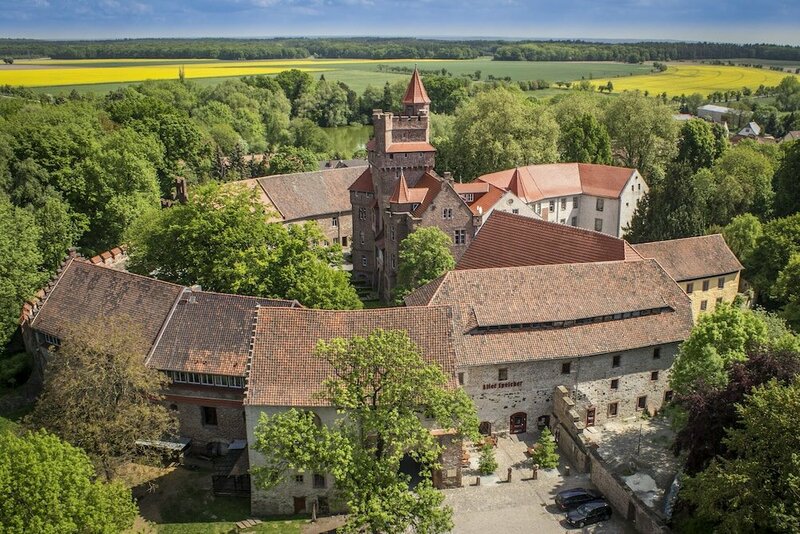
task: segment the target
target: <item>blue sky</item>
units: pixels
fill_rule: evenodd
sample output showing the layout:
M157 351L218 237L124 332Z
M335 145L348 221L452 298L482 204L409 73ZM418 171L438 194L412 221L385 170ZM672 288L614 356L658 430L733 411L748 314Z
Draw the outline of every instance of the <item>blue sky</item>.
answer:
M676 39L736 42L768 42L800 45L800 0L424 0L188 0L168 1L146 0L0 0L0 37L63 38L181 37L189 36L254 37L340 35L447 37L460 36L497 37Z

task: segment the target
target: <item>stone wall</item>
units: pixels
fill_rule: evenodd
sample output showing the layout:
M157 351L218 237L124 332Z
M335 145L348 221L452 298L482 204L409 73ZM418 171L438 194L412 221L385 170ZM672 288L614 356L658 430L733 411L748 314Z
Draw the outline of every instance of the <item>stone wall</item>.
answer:
M464 377L464 389L475 403L480 421L491 423L493 433L507 431L511 414L525 412L529 428L535 424L538 418L553 413L553 391L556 386L566 386L576 404L576 410L581 421L586 422L587 409L593 407L595 411L595 424L600 425L610 419L637 416L643 411L637 408L638 397L647 395L646 408L652 414L661 408L668 387L669 370L674 360L678 343L660 345L659 358L654 360L654 347L645 347L628 351L575 358L561 358L546 360L458 368ZM608 417L609 404L617 402L617 416ZM499 380L500 369L507 369L507 380ZM611 380L618 380L617 389L611 389ZM614 356L620 356L618 367L614 367ZM565 364L569 364L569 372L564 374ZM654 371L658 372L657 380L652 380Z
M349 250L352 246L353 228L353 215L352 211L333 214L328 214L306 220L316 221L326 238L327 245L336 244L343 245L344 248ZM333 220L335 217L338 225L334 226ZM342 238L346 238L346 245L343 243ZM358 216L356 211L356 217Z
M213 444L209 452L224 453L227 444L236 439L247 439L243 405L243 389L221 388L206 386L177 385L172 384L166 393L164 403L177 416L180 436L191 438L200 449L207 444ZM216 424L207 424L203 419L203 407L216 409Z

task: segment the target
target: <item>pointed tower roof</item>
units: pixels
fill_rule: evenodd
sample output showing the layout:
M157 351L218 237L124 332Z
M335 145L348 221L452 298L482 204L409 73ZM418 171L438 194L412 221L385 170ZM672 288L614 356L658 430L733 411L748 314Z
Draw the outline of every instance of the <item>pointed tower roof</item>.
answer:
M401 173L394 191L392 195L389 200L390 203L406 204L411 202L409 194L409 189L404 175L401 169Z
M417 68L415 67L414 71L402 101L405 104L430 104L431 100L428 96L421 79Z
M526 188L519 169L518 167L515 169L508 187L508 189L521 199L527 202L529 199L528 192Z

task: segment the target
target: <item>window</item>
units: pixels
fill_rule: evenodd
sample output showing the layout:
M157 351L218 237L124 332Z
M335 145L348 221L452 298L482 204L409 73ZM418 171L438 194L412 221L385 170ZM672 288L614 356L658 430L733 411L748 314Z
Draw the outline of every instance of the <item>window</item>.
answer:
M361 261L362 267L367 267L367 257L364 255L361 256Z
M612 379L611 381L610 388L613 390L618 390L619 388L619 379Z
M416 209L419 207L419 203L416 203L412 204L412 211L418 210Z
M362 207L360 207L359 210L359 220L366 220L366 208Z
M674 394L672 390L667 390L664 395L664 402L671 402L673 398Z
M631 191L634 191L634 184L631 184Z
M214 384L214 380L212 375L205 374L201 374L201 383L204 385L212 385Z
M201 407L202 423L207 426L217 426L217 411L215 407Z
M570 374L571 370L571 362L564 362L566 363L562 363L561 374Z
M464 372L459 372L458 375L458 384L460 385L464 385Z
M637 399L637 410L643 410L646 408L647 396L639 396Z
M618 402L613 402L608 405L608 417L616 417L618 414Z
M515 214L519 214L519 209L515 208L513 210L512 208L512 213Z
M50 345L56 346L60 346L60 339L57 337L43 332L43 336L46 343Z
M535 203L535 212L538 214L542 213L541 212L541 204L537 203L536 205Z
M443 208L442 213L443 220L444 219L452 219L453 217L452 212L452 208Z
M641 184L637 184L637 190L639 190L640 192L641 188Z
M391 255L391 265L392 269L396 269L397 265L396 258L396 256L393 252Z
M595 231L600 232L602 232L603 226L603 220L596 217L595 221L594 226Z
M332 216L331 225L333 227L338 227L339 223L339 221L338 216L334 216L333 218Z
M300 474L299 475L295 475L295 482L298 483L303 483L304 481L304 475Z
M573 216L571 219L571 226L575 227L576 225L577 227L577 217Z
M612 359L612 368L620 367L621 363L621 355L614 355Z
M578 205L578 197L576 196L572 198L573 208L573 209L577 209Z
M348 237L344 236L341 239L341 243L342 247L347 247L348 243Z
M504 381L508 380L508 369L506 368L500 368L498 371L498 381Z
M707 300L702 300L700 306L700 310L703 311L707 310Z
M693 283L688 283L686 287L686 291L688 295L689 294L693 293L693 289L694 287Z
M708 280L704 280L702 285L703 291L708 291L709 289L710 281Z
M560 219L560 224L564 224L566 223L566 219Z
M474 200L474 194L472 193L466 193L464 196L466 202L473 202Z
M719 289L723 289L725 284L725 277L719 277L717 286Z
M567 199L565 198L561 198L560 201L561 209L564 210L566 209Z
M661 355L661 348L659 347L657 347L653 349L653 359L660 359Z
M657 381L659 377L659 371L652 371L651 374L651 381Z
M551 212L555 211L555 202L556 201L552 200L550 201L549 202L549 211Z
M326 482L325 477L324 475L315 473L314 475L313 473L313 487L316 489L322 489L326 488Z
M455 230L454 233L454 243L457 245L462 245L466 243L466 231L464 230Z
M602 212L603 210L604 212L604 199L602 198L598 198L596 201L596 211Z
M359 240L361 245L364 245L365 241L365 235L363 231L360 231L359 234Z
M395 225L391 225L390 228L390 237L393 242L396 241L396 227Z
M723 298L721 297L717 297L716 300L716 304L718 305L722 303L723 302Z

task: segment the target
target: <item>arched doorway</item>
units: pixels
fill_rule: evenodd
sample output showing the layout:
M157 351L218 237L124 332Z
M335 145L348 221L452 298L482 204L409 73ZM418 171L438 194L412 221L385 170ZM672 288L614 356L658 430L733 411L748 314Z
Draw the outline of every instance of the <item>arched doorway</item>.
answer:
M522 433L526 432L527 428L527 414L524 412L517 412L519 413L512 414L510 418L510 424L509 426L511 434L515 434Z

